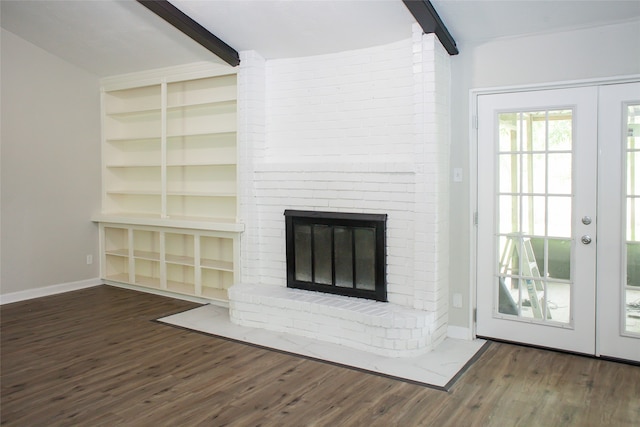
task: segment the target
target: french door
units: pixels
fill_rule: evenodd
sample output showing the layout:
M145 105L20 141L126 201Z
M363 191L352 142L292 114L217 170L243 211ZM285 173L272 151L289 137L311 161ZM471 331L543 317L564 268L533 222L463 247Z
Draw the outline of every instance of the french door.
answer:
M598 218L597 311L597 330L596 353L617 358L640 361L640 83L600 87L599 98L599 161L600 165L598 195L599 203Z
M640 120L640 84L626 84L478 95L478 130L477 335L589 354L603 355L632 360L640 360L640 218L640 186L635 164L640 162L640 130L633 132Z

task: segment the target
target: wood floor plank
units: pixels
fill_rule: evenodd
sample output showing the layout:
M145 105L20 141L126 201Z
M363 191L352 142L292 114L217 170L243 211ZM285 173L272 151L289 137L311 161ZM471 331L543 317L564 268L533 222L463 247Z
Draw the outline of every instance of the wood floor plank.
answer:
M238 343L158 323L155 319L199 306L194 303L107 286L99 287L0 306L0 424L8 426L199 426L551 426L640 426L640 367L579 356L494 342L456 383L449 393L308 359Z

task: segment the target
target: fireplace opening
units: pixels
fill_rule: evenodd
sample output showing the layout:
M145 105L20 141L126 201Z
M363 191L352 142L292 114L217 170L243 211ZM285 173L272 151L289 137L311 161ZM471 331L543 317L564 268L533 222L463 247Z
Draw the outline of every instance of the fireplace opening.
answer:
M287 287L296 288L370 299L387 302L386 279L386 214L367 214L285 210L286 236Z

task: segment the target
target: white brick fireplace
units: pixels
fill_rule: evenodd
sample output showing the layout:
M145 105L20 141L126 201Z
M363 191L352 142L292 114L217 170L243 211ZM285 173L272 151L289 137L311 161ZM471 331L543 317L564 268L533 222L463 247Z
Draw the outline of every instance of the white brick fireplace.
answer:
M339 343L385 355L402 356L428 351L444 339L447 325L448 251L449 94L450 88L449 57L433 34L424 35L416 24L410 37L397 43L355 51L312 57L266 61L254 52L242 52L239 76L239 159L240 221L246 225L242 240L242 283L230 289L230 310L232 321L243 325L289 332ZM387 214L387 281L388 303L366 301L286 288L285 209Z

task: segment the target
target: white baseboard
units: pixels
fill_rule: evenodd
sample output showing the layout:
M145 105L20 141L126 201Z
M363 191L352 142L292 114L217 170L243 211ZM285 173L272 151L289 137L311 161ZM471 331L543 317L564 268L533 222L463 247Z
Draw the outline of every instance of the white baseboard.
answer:
M178 299L201 304L210 304L228 308L228 302L209 299L195 296L191 296L158 289L121 283L108 280L104 280L102 283L112 286L132 290L138 291L171 298Z
M97 286L104 282L98 278L93 278L74 282L65 283L21 291L0 295L0 305L52 295Z
M457 326L453 326L449 325L447 328L447 337L455 339L468 340L472 340L473 338L472 333L470 328L461 327Z

